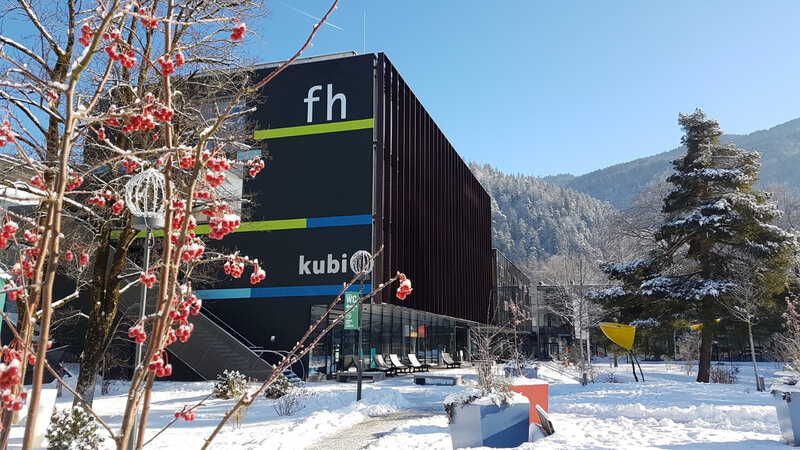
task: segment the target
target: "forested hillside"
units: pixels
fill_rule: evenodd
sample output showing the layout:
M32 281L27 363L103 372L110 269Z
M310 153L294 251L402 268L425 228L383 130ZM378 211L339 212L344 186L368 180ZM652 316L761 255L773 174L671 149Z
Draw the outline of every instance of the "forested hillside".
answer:
M590 245L602 223L615 210L610 204L597 200L586 194L547 182L537 177L506 174L490 166L471 163L470 168L492 197L493 244L513 261L524 264L534 259L542 259L560 252L583 249Z
M658 179L671 169L670 162L685 152L684 146L655 155L612 166L570 179L567 175L561 174L553 179L565 186L588 194L600 200L609 202L621 210L628 206L641 188ZM721 140L735 143L740 148L762 152L759 188L775 183L788 185L796 191L800 191L800 119L796 119L766 130L757 131L746 135L723 135Z

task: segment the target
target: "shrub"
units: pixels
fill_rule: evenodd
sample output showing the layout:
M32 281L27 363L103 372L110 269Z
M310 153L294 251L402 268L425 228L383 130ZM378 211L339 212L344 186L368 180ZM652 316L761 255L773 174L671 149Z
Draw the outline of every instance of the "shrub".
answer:
M691 375L692 370L695 360L698 360L700 355L701 335L697 332L692 330L682 335L676 342L676 348L677 358L683 362L684 368L686 375Z
M215 383L214 392L216 398L225 399L232 399L240 396L246 392L247 387L249 380L240 372L234 370L232 371L226 370L217 376L217 382Z
M297 386L290 384L290 386L282 396L275 401L273 407L279 416L289 416L304 408L306 404L302 403L305 398L310 396L310 392L303 387Z
M90 450L99 449L104 440L98 435L99 424L91 415L79 406L74 406L72 409L60 411L55 410L50 423L46 432L46 437L49 442L48 448L55 450Z
M713 383L728 384L734 384L738 379L738 375L739 371L738 367L729 367L718 365L719 366L712 367L710 371L710 377Z
M284 396L290 391L293 386L286 376L282 374L275 379L273 383L268 386L264 391L264 396L269 399L278 399Z

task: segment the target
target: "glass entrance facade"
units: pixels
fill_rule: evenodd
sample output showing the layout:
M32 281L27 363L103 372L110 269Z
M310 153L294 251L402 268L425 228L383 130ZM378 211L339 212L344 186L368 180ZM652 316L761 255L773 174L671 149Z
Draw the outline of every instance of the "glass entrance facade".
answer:
M361 323L362 329L361 350L365 363L365 367L374 367L374 355L379 354L383 355L396 354L402 360L406 360L408 354L415 354L421 363L439 364L441 352L446 352L458 359L467 360L469 356L470 328L478 325L477 323L434 314L389 304L363 304L361 308ZM339 370L344 370L359 350L357 330L344 330L343 321L341 321L311 349L309 360L309 375L311 379L325 377ZM343 308L339 304L318 328L323 329L342 315ZM328 307L323 305L311 307L311 324L316 323Z

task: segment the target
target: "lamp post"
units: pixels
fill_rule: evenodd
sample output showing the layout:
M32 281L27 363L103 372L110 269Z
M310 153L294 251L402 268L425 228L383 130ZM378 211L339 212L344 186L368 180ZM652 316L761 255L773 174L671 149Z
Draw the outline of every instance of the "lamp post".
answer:
M144 254L143 271L148 274L149 268L150 248L152 244L152 230L163 228L165 223L166 199L165 181L163 175L155 169L150 168L132 177L125 185L125 200L128 208L132 215L132 228L145 231ZM146 315L146 306L147 286L142 282L140 294L139 316L141 321ZM143 342L136 345L135 362L135 367L139 368L142 364L143 352ZM129 449L135 448L137 439L138 425L134 425L129 445Z
M361 287L359 294L359 302L363 291L364 280L368 274L372 271L374 264L373 256L370 252L363 250L359 250L350 257L350 270L359 275ZM358 315L357 320L358 324L357 333L357 401L361 401L363 370L362 326L361 315L361 309L359 305L357 312Z

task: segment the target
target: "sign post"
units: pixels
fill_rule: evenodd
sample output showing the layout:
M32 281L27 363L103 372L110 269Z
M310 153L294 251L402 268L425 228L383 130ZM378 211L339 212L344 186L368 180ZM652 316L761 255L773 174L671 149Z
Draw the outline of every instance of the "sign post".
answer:
M345 295L344 305L345 311L349 310L353 308L350 312L345 314L344 325L344 330L358 330L355 344L357 357L356 362L356 366L358 374L357 379L357 401L361 401L361 395L362 373L363 367L362 363L363 359L361 346L362 334L360 323L360 306L358 303L360 297L360 293L352 292L346 292Z
M360 275L361 287L359 293L353 293L355 300L351 300L352 304L359 305L354 308L351 320L355 319L355 324L350 323L358 329L357 340L358 351L357 376L357 401L361 400L363 369L363 359L362 330L360 320L360 306L359 301L364 288L364 279L373 269L374 263L372 254L364 250L359 250L350 258L350 267L353 272ZM345 302L347 302L347 297L348 293L346 293Z

